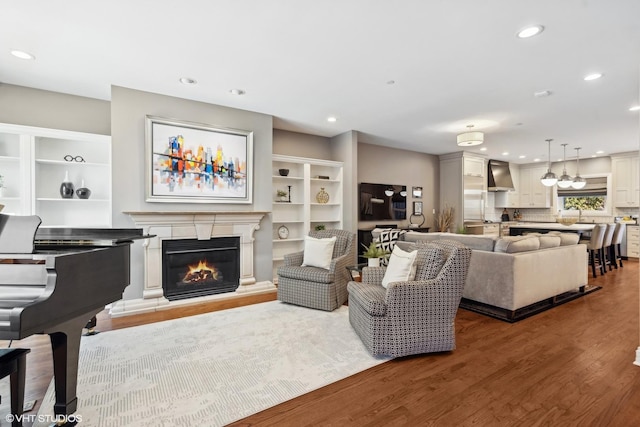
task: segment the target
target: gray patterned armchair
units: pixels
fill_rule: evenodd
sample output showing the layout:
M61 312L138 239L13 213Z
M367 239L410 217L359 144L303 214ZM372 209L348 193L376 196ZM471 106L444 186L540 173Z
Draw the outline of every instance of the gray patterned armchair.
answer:
M285 255L284 260L284 265L278 268L278 285L277 292L278 300L288 303L329 311L334 310L346 302L348 296L347 291L347 284L351 277L346 267L356 262L355 234L344 230L322 230L320 231L310 231L309 236L317 238L328 238L336 236L336 240L333 250L331 264L328 270L322 268L301 266L304 255L303 251Z
M416 259L416 275L414 281L390 283L386 290L381 284L386 267L363 268L362 282L348 282L350 323L370 353L374 355L387 355L395 357L432 352L449 351L455 349L455 318L462 295L471 256L471 249L455 241L442 240L435 242L414 245L418 252Z

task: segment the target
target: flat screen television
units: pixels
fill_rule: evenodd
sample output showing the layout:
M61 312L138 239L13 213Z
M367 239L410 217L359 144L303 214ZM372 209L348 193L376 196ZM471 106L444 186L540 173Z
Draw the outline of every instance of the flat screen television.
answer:
M359 190L360 201L359 206L359 220L364 221L391 220L403 220L407 218L407 193L406 186L398 185L367 183L359 183Z

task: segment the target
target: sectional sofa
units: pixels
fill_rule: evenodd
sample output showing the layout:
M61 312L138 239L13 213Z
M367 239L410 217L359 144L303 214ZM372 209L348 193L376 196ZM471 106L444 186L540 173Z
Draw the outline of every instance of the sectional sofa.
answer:
M584 291L588 281L588 262L586 246L578 243L579 237L576 233L552 233L540 235L536 234L501 238L448 233L422 233L409 231L401 236L401 240L395 243L407 251L416 242L426 242L443 239L459 241L472 249L472 255L463 295L462 306L507 320L514 320L537 312L545 305L555 305L570 295L574 296ZM374 239L377 233L374 229Z

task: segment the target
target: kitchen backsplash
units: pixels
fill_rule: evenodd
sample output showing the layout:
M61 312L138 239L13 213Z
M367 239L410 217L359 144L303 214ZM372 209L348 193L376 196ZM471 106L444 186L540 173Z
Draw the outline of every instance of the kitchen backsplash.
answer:
M552 213L550 209L533 209L526 208L522 209L518 209L521 215L520 221L541 222L555 222L557 215ZM638 209L615 209L617 215L611 216L595 216L583 215L582 222L605 223L609 223L614 222L616 217L629 216L638 216ZM503 209L488 209L485 213L485 219L495 222L500 222ZM509 208L508 211L510 219L513 220L513 214L515 209Z

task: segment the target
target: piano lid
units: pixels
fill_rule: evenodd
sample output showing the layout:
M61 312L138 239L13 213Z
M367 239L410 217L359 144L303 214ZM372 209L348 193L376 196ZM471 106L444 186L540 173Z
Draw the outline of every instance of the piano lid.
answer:
M113 246L124 243L129 243L135 240L144 239L154 237L154 235L144 235L142 229L93 228L58 228L40 227L37 231L35 237L35 244L37 248L56 246L72 247L75 246Z

